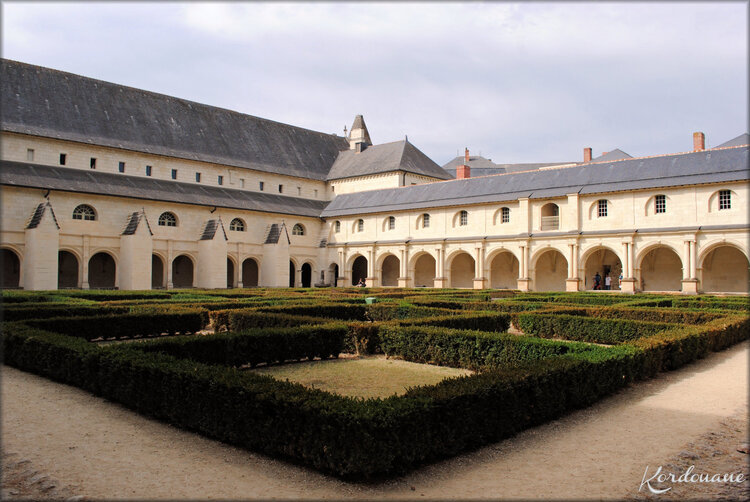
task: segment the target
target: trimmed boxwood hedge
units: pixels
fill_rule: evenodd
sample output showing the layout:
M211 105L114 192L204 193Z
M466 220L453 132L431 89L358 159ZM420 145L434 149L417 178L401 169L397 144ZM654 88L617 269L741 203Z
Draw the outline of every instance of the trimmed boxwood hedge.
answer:
M518 318L546 327L546 316L560 317L568 330L581 329L600 337L607 329L628 340L612 347L418 325L415 320L337 323L279 329L257 329L242 333L156 339L137 343L102 346L40 329L97 332L78 320L54 319L5 323L2 336L4 359L8 364L78 386L149 415L226 442L301 463L338 476L361 479L374 476L400 474L419 465L498 440L591 403L633 382L661 371L673 369L747 338L750 333L750 317L732 314L697 325L673 325L581 315L593 312L584 307L575 316L545 311L513 314ZM405 395L382 399L347 398L228 367L261 353L268 362L309 357L315 345L328 347L317 354L341 350L354 325L378 334L389 355L408 358L429 356L436 362L482 368L478 374L444 380L440 384L410 389ZM152 316L152 323L170 321L166 313L163 318ZM628 339L632 329L640 330L640 338ZM205 320L205 311L191 314ZM167 332L164 324L152 329ZM628 323L646 326L634 329Z

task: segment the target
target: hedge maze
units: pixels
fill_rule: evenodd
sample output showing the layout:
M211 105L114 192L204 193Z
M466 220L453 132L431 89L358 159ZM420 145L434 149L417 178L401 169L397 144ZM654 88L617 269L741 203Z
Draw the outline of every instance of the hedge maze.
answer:
M150 292L76 291L36 292L4 291L3 351L5 363L91 392L155 418L222 441L302 464L349 480L398 475L421 465L491 443L585 406L628 385L682 366L749 337L748 297L698 297L580 293L522 294L510 291L353 289L274 290L270 289ZM336 357L343 353L380 354L405 360L475 370L471 375L446 379L437 384L411 388L403 395L380 399L347 398L247 370L253 366Z

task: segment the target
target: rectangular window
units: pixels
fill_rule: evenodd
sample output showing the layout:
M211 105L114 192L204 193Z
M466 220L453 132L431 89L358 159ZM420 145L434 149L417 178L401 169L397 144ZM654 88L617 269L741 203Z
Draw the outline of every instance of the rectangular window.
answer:
M430 224L430 215L425 213L423 216L423 228L429 228Z
M509 208L505 207L503 209L502 207L501 218L501 223L509 223L510 221L510 212Z
M666 213L666 196L664 195L656 195L655 198L655 213Z
M241 188L245 188L245 179L241 178L240 179L240 186Z
M195 180L196 182L200 182L201 180L201 174L200 172L196 172L195 175Z
M219 185L223 185L223 177L224 176L220 175L218 177L218 183Z
M301 187L297 187L298 196L299 195L301 195Z
M120 173L124 173L125 171L125 162L120 161L118 166L118 170Z
M152 176L152 166L148 165L145 166L146 176ZM123 169L124 171L124 167L123 165Z
M260 191L264 191L264 183L265 182L261 181L259 183L259 189Z
M719 193L719 210L726 209L731 209L731 190L721 190Z
M606 217L608 213L608 201L606 200L599 200L598 203L598 217Z
M27 149L27 161L33 161L34 159L34 149Z
M67 156L65 153L61 153L59 157L59 164L61 165L65 165L66 163Z
M316 188L314 191L314 197L316 197L317 199L318 195L318 191Z
M283 193L283 186L284 185L280 184L278 186L278 191L279 193Z
M92 169L96 169L96 163L97 159L95 158L90 158L90 168Z
M177 169L172 169L171 172L171 178L173 179L177 179Z

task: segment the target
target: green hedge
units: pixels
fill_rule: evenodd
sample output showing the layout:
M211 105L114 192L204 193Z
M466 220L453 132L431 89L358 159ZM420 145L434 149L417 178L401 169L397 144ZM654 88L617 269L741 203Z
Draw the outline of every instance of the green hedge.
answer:
M319 303L317 304L310 304L275 306L260 306L257 310L263 312L288 314L287 315L321 317L345 320L366 320L366 306L363 304L357 305L342 303Z
M141 336L157 336L163 333L173 334L180 333L185 334L200 331L206 324L206 313L202 311L187 311L183 312L160 314L138 314L112 315L97 317L65 317L34 320L24 322L29 326L91 341L97 339L117 339Z
M180 337L152 340L139 344L142 350L150 352L159 352L208 364L216 364L228 366L239 366L247 364L253 367L261 363L270 364L318 358L336 358L342 351L348 331L344 323L330 323L325 325L309 326L302 326L291 328L255 329L239 333L226 333L197 337Z
M514 335L426 326L402 326L385 324L380 326L379 335L383 352L389 356L398 356L410 361L478 370L493 368L512 363L535 360L567 353L572 350L590 350L590 345L559 342L530 337L520 337Z
M651 335L659 331L677 327L675 324L613 319L603 319L574 315L529 312L513 314L513 324L526 334L547 338L563 338L569 340L606 344L616 344L641 337Z
M82 305L78 304L58 305L47 306L43 304L31 306L22 305L14 306L6 306L3 310L3 317L5 321L13 321L33 319L42 319L54 317L90 316L94 316L129 313L130 309L127 307L105 307L97 305Z

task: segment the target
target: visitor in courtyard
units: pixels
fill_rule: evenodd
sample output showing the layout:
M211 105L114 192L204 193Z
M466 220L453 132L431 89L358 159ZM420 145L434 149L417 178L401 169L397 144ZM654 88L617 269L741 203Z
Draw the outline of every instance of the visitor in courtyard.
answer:
M605 276L604 283L604 289L606 290L610 290L611 288L611 278L608 272Z
M593 289L596 290L600 290L601 288L601 277L599 273L598 271L594 277L594 284Z
M622 290L622 286L621 286L623 279L623 275L622 272L619 276L618 281L618 289Z
M363 278L360 278L359 283L358 281L357 287L366 287L366 284Z

